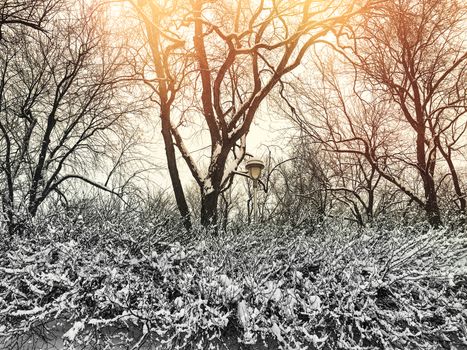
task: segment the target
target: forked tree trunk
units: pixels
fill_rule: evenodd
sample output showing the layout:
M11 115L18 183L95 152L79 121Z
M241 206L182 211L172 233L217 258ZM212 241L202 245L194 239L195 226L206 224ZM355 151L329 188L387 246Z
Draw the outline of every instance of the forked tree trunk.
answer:
M240 35L225 35L223 26L216 26L203 11L210 11L205 0L193 0L186 6L161 5L157 2L146 2L148 6L138 5L134 6L144 23L157 77L153 87L160 100L161 112L166 123L162 125L170 175L178 206L187 226L191 226L188 220L189 214L176 166L173 140L200 188L202 197L201 222L204 226L217 225L218 215L217 211L218 199L223 186L222 179L225 169L225 162L230 151L234 151L234 158L240 162L245 154L244 140L260 105L280 81L282 77L298 67L310 47L333 30L343 28L348 19L368 10L370 4L363 3L357 7L351 7L338 13L326 5L322 8L315 8L310 1L299 2L271 12L269 4L261 2L250 9L238 2L233 33L245 32ZM182 93L194 93L192 106L196 106L209 131L212 150L211 161L207 176L198 167L184 143L184 139L177 129L183 123L171 125L168 115ZM206 45L212 41L206 38L212 34L216 36L215 42L222 41L222 51L214 50L215 58L211 47ZM245 64L250 76L245 80L236 78L237 72L242 71ZM288 22L289 13L302 12L301 18ZM267 47L272 60L262 55L259 50L262 45ZM234 150L239 140L242 144L238 153ZM184 27L176 29L172 28L174 23ZM279 32L286 32L285 38L280 38ZM217 11L212 19L217 23ZM190 35L193 40L183 40ZM200 76L192 79L194 72ZM151 86L151 80L144 79ZM281 21L280 30L276 25ZM218 155L219 147L223 148ZM272 61L277 62L271 66Z
M417 134L416 144L417 164L419 172L423 182L425 202L425 210L428 222L432 226L436 228L442 225L440 209L439 208L436 190L436 186L434 180L434 174L436 163L436 152L432 151L426 149L426 135L425 116L422 105L418 84L414 81L412 84L412 88L415 99L415 112L417 124L414 128Z

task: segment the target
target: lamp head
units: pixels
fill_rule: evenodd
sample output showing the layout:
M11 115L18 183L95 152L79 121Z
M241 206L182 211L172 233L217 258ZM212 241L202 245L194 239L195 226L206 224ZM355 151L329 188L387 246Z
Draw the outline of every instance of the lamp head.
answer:
M250 158L252 159L248 160L245 166L248 172L250 177L254 180L258 180L261 175L261 172L264 167L264 163L260 159L254 158Z

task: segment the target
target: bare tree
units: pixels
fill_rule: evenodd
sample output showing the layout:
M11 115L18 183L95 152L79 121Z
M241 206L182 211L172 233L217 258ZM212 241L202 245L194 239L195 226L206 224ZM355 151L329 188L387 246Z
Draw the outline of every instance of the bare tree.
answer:
M124 102L129 97L118 83L123 69L119 62L121 50L114 41L115 46L110 46L104 22L92 13L95 9L92 4L76 3L60 13L60 18L43 24L51 36L24 28L15 45L8 45L0 58L0 175L3 210L11 232L17 223L15 216L21 212L34 217L40 205L52 194L66 196L63 190L70 181L77 180L106 191L121 194L121 192L109 188L110 182L108 177L104 184L87 177L95 169L103 169L109 162L115 149L125 154L126 149L120 149L121 139L126 135L123 131L129 124L126 119L130 112L137 113L132 104ZM117 162L110 166L110 177L123 158L117 157Z
M443 177L450 176L460 211L465 212L466 206L465 195L454 159L459 150L458 142L465 133L466 113L467 42L464 35L467 18L467 6L463 1L451 0L436 1L432 0L415 1L409 0L400 0L393 2L387 2L380 8L381 14L367 20L366 25L356 34L357 50L353 50L351 59L357 70L360 79L366 83L368 88L375 90L383 96L389 96L395 103L404 123L415 134L415 158L409 165L417 171L422 181L424 196L422 203L430 222L435 226L441 224L441 217L436 190L437 167L443 159L447 165L450 172ZM387 176L388 180L396 183L391 177Z
M381 176L377 173L375 169L367 164L363 157L359 157L352 154L347 154L337 153L327 165L332 169L326 188L334 202L342 204L346 210L350 212L351 216L345 219L356 223L360 226L370 223L377 217L378 189L381 180Z
M320 187L309 193L303 192L299 195L304 198L314 195L315 190L328 192L329 209L327 215L342 214L342 209L352 214L346 218L362 226L373 221L381 214L386 214L401 202L401 191L384 177L385 171L398 178L408 167L400 161L401 149L406 149L405 144L399 138L401 130L395 113L385 101L364 102L352 87L352 77L344 70L339 72L338 67L346 68L336 63L330 55L321 55L330 59L317 59L316 73L317 77L311 76L308 80L303 78L291 85L288 93L282 92L277 106L290 117L300 132L300 139L303 144L313 144L320 161L325 180ZM413 198L415 194L404 188ZM411 157L410 153L403 156Z
M218 199L245 154L246 138L252 122L262 103L282 78L299 66L308 49L319 40L334 35L343 35L346 31L348 20L367 9L369 1L330 1L326 2L278 0L268 1L216 1L194 0L190 1L168 1L163 4L155 1L132 2L143 22L150 53L143 57L145 74L152 65L153 71L144 76L145 82L153 88L159 106L169 171L180 212L189 228L189 212L178 173L175 148L180 152L201 192L201 221L203 225L216 224ZM183 125L196 125L207 133L210 141L206 146L209 150L207 165L197 161L189 147Z
M398 0L384 3L356 29L350 42L340 41L341 53L351 65L340 65L342 71L336 72L336 62L319 62L324 81L320 89L304 92L316 106L308 111L308 120L314 126L314 130L300 117L302 123L331 149L339 153L353 154L366 160L370 167L426 212L427 219L434 226L441 225L441 214L437 192L441 182L450 181L459 210L464 213L466 204L464 186L456 164L456 159L462 159L463 139L466 128L466 90L467 48L463 29L467 20L467 6L454 0L432 1ZM326 136L318 135L323 129ZM333 46L333 52L340 50Z
M264 181L267 192L264 196L261 213L263 221L272 221L278 223L288 223L299 226L303 225L311 229L314 225L322 221L328 211L328 207L331 203L328 198L329 194L326 190L327 176L322 166L322 160L315 144L300 135L292 139L291 143L288 148L290 156L283 159L274 159L270 148L265 174Z

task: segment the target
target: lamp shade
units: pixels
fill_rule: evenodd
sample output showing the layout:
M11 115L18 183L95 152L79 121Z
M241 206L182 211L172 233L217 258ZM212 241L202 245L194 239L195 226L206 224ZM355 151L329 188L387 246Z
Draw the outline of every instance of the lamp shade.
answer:
M259 159L253 158L248 161L247 160L246 166L245 166L248 172L250 177L255 180L258 180L261 175L261 172L264 167L264 162Z

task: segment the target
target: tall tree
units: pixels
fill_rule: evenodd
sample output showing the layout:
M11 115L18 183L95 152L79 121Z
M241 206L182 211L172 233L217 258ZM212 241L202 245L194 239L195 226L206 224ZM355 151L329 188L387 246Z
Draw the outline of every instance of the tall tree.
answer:
M299 67L308 49L316 42L346 33L349 19L366 10L370 1L292 1L288 0L256 1L210 1L202 0L174 1L150 1L132 2L143 23L150 55L140 58L144 67L140 70L146 83L151 86L157 97L169 171L177 203L181 214L185 219L186 228L190 226L189 211L178 172L175 149L179 151L201 191L201 223L206 226L217 222L218 197L228 184L233 172L244 158L246 146L246 138L254 118L263 102L285 75ZM202 145L208 148L207 163L199 162L189 150L190 143L187 139L187 131L183 127L189 124L205 130L210 142Z
M324 78L321 90L314 94L305 92L314 108L303 125L318 127L312 132L335 152L353 154L366 160L373 171L395 186L426 212L427 220L434 226L439 226L442 222L437 190L442 182L449 179L460 211L465 213L466 205L464 186L456 164L456 158L462 157L461 139L465 136L467 116L466 82L467 76L467 44L464 33L467 16L467 6L462 2L454 0L399 0L385 2L359 26L354 26L355 31L350 44L342 41L338 44L347 63L320 62L321 71ZM315 130L325 130L320 136Z
M368 88L376 89L393 100L405 124L413 131L415 138L415 158L411 164L417 171L422 181L424 196L423 204L429 221L436 226L441 223L441 215L437 197L436 170L441 158L447 164L453 187L460 210L465 213L466 203L464 191L454 159L458 149L457 144L466 131L467 103L466 87L467 71L467 43L465 37L465 26L467 22L467 6L464 1L452 0L399 0L386 3L380 7L381 15L369 18L356 39L358 50L353 51L352 60L362 81L366 81Z
M19 214L35 216L40 205L51 195L66 196L63 190L69 181L80 181L110 192L116 192L86 176L94 174L92 170L109 161L113 147L118 141L116 134L124 138L123 130L128 126L126 119L129 112L135 112L132 104L123 102L128 99L124 90L117 88L121 73L119 45L107 46L109 40L104 22L94 13L95 8L92 4L81 2L61 10L59 18L50 20L43 24L43 28L48 34L26 27L17 33L14 45L6 45L0 57L0 181L2 197L2 209L11 232L17 227ZM116 164L110 165L111 173L115 173Z

